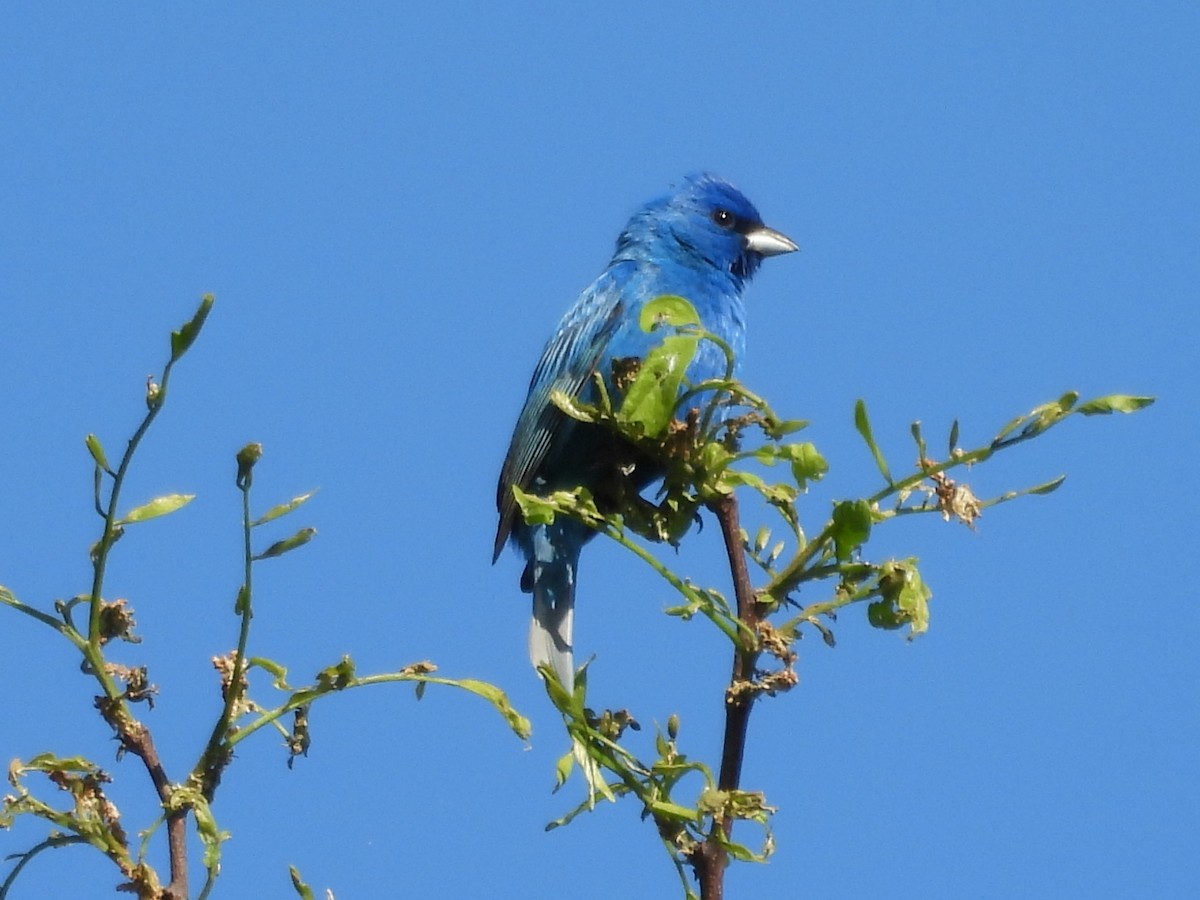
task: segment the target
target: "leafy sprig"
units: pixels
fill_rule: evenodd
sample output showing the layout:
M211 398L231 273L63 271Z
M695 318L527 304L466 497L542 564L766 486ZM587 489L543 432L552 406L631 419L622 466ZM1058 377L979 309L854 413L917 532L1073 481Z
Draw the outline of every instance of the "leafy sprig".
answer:
M875 559L868 557L869 540L882 524L905 515L931 514L972 527L984 510L1020 497L1049 494L1063 483L1063 476L980 500L965 480L949 477L1047 432L1072 416L1135 412L1151 404L1154 398L1113 394L1080 403L1072 391L1008 422L990 441L968 450L961 447L958 421L951 425L944 460L931 456L919 421L910 428L918 459L911 472L892 468L876 440L864 400L856 402L853 421L884 483L868 497L833 500L827 519L810 535L801 522L798 500L830 467L814 444L794 438L808 423L782 417L763 399L735 379L733 354L725 343L702 328L694 307L681 297L665 296L648 303L640 316L643 330L661 332L661 342L619 378L596 372L597 403L587 404L558 391L550 399L566 415L619 435L665 475L653 503L631 491L621 508L602 513L585 487L538 496L513 489L526 523L549 523L558 515L571 516L615 541L651 567L682 598L665 612L687 620L700 614L732 643L735 672L726 690L727 727L719 779L710 765L684 757L676 744L677 724L656 739L656 760L644 763L620 741L626 728L606 729L617 713L594 714L586 705L586 665L567 689L545 668L546 689L563 719L573 750L558 765L560 785L576 767L585 777L585 800L551 826L564 825L599 799L636 798L656 824L690 899L696 895L684 872L691 865L704 900L718 899L728 859L761 861L770 853L769 806L760 795L739 789L748 710L759 698L781 694L796 684L794 643L810 628L832 647L838 612L849 606L865 606L867 624L884 630L907 628L910 639L929 629L931 592L915 557ZM702 587L663 564L643 541L679 544L704 508L714 511L729 545L736 604L714 587ZM753 539L738 524L736 495L744 490L757 495L782 522L785 537L775 541L771 524L760 524ZM723 377L687 384L685 373L703 341L717 345L727 362ZM749 819L766 829L763 848L756 851L732 839L732 822ZM755 589L749 584L745 558L756 565L765 582ZM698 775L695 787L683 774Z
M312 704L342 691L395 682L413 682L419 698L430 683L468 691L489 703L520 738L528 739L531 727L499 688L480 680L439 677L433 664L421 661L392 672L359 676L350 656L318 672L310 684L295 689L287 683L287 668L274 661L249 654L256 566L299 549L315 537L317 530L307 525L257 551L256 529L272 524L302 507L315 492L303 493L256 516L251 513L253 474L263 455L261 444L248 444L238 452L236 485L242 498L243 580L231 606L239 624L235 650L213 661L220 676L221 700L210 735L185 779L172 781L155 745L151 728L134 714L134 703L153 705L155 691L145 667L112 663L105 654L112 641L138 642L132 606L124 599L109 601L104 596L109 558L128 528L180 511L196 498L193 494L165 493L119 514L121 495L132 461L152 423L164 408L173 369L195 343L214 303L208 294L189 321L170 335L170 354L159 379L148 379L145 397L147 411L114 469L98 436L89 433L84 442L93 463L93 505L102 522L100 535L89 551L94 573L89 591L45 610L23 602L0 584L0 603L54 630L74 646L83 658L83 667L100 688L94 704L117 737L121 750L141 760L156 791L161 814L131 843L124 822L104 791L112 776L86 758L45 753L10 765L8 778L14 792L0 800L0 828L8 828L19 815L43 820L51 829L47 838L20 855L0 887L3 900L23 869L43 851L78 844L91 845L113 861L126 881L122 888L146 900L184 900L189 897L187 825L191 821L200 840L205 880L197 896L203 900L211 893L220 869L221 845L228 835L217 823L213 804L223 773L231 763L235 746L265 727L274 726L284 739L289 765L306 751L312 738L306 715ZM148 861L149 843L165 825L171 877L165 881ZM283 698L264 706L251 696L250 672L264 671ZM72 798L71 808L63 810L40 798L30 777L38 775ZM75 611L86 608L87 624L76 624ZM296 889L302 897L307 887L294 875ZM292 728L285 728L279 720L292 713Z

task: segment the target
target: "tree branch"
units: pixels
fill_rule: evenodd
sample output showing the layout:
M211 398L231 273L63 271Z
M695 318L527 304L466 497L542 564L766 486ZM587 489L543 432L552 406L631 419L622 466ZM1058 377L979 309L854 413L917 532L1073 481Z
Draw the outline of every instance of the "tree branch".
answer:
M738 688L752 680L760 651L757 642L748 647L744 640L735 652L729 690L726 696L726 719L722 760L718 783L720 790L735 790L739 787L750 712L753 705L753 694ZM737 498L729 493L711 507L718 520L724 540L734 587L738 617L748 628L743 634L756 635L761 616L747 566L742 542ZM727 835L732 822L726 824Z
M746 635L757 635L761 614L747 566L742 540L737 499L732 492L709 505L717 519L724 539L735 594L738 617L747 627L735 651L729 687L725 699L726 717L718 787L722 792L739 789L750 715L755 694L742 688L753 680L760 651L757 639ZM733 818L728 816L722 822L714 823L714 832L692 851L691 859L703 900L722 900L724 874L729 858L715 829L721 829L725 841L731 837Z
M163 809L167 830L171 881L162 891L161 900L188 900L188 862L186 829L189 806L175 808L172 802L173 787L160 758L150 730L142 723L130 715L123 704L98 696L95 702L104 719L115 729L123 750L139 757L147 770Z

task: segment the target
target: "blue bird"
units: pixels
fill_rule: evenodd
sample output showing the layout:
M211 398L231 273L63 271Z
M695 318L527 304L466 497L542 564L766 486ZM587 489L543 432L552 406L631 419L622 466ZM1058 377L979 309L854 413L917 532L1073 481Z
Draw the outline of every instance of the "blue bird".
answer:
M613 361L644 357L662 338L638 327L642 305L663 294L681 295L694 305L705 328L727 342L739 360L744 347L745 321L743 291L765 257L792 252L799 247L783 234L765 226L751 201L724 180L709 174L688 175L675 190L646 204L632 216L618 238L615 252L605 271L577 298L546 345L536 367L500 475L497 497L499 520L493 563L510 538L527 561L520 587L534 598L528 651L533 665L549 664L569 691L573 684L572 629L577 570L581 548L595 534L587 526L561 515L548 525L527 526L521 518L511 488L542 494L585 485L592 493L601 512L614 508L625 485L641 490L662 475L621 440L602 428L572 420L550 402L550 393L557 389L588 404L598 399L592 373L601 372L611 392ZM710 342L702 342L686 374L691 383L725 375L724 353Z

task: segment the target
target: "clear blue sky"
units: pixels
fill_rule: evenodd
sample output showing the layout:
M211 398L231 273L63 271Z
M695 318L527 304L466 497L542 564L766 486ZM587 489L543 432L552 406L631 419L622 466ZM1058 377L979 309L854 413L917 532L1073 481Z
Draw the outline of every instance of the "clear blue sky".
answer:
M373 688L317 708L311 756L289 771L272 736L244 747L218 795L218 820L231 832L219 898L288 897L287 863L342 900L370 897L672 897L679 891L671 866L634 805L605 808L549 835L541 828L576 802L580 786L549 794L564 738L525 656L528 608L513 555L490 565L495 480L535 357L561 312L604 265L627 213L689 170L713 169L739 185L804 252L768 262L752 288L747 380L788 415L805 418L834 469L802 506L815 527L833 499L872 491L878 477L852 426L853 400L865 397L894 468L911 463L910 420L940 435L958 415L967 445L1061 391L1155 393L1160 403L1138 416L1078 421L971 474L980 495L1069 474L1059 493L987 512L977 533L924 518L880 531L875 555L917 555L935 592L931 633L912 644L844 614L835 651L805 639L797 690L756 710L744 782L777 804L775 858L731 874L731 897L1180 897L1200 894L1198 606L1193 595L1200 200L1200 7L1193 3L811 4L207 4L203 7L10 3L2 14L0 129L0 466L0 581L34 604L84 591L96 528L83 435L95 430L115 456L141 415L145 375L162 369L167 335L209 290L218 302L127 487L130 503L172 490L200 495L185 512L132 530L117 548L108 590L133 602L146 642L121 657L148 662L162 694L150 718L171 774L181 778L209 728L218 693L208 658L233 646L240 561L233 453L250 439L266 446L255 484L260 509L317 485L322 490L295 522L320 529L313 545L259 569L254 650L288 664L298 681L349 652L367 672L431 657L449 674L497 681L535 724L526 749L484 704L452 692ZM705 626L662 616L671 597L648 569L597 543L583 559L577 628L579 657L594 653L593 703L628 708L648 726L678 711L686 753L716 759L727 655ZM145 773L114 751L70 648L36 623L5 613L0 757L85 753L115 771L114 797L133 831L149 821ZM13 897L108 896L114 873L90 851L72 847L38 859ZM712 528L680 562L700 581L723 585ZM0 837L0 855L36 841L27 827Z

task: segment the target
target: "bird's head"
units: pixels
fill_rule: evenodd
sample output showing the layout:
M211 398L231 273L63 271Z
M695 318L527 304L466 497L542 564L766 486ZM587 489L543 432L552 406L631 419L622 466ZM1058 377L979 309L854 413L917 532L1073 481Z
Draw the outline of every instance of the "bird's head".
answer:
M647 204L633 216L618 242L617 257L652 259L663 256L676 261L699 266L710 265L730 276L740 285L751 277L765 257L792 252L800 248L791 239L764 224L755 206L732 185L717 176L701 173L686 176L672 192Z

